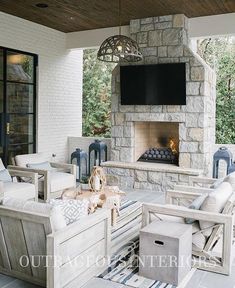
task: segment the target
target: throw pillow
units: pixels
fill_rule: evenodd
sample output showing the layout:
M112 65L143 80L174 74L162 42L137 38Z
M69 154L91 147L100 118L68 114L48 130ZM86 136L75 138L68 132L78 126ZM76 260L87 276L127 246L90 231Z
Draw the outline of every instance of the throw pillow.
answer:
M0 171L0 181L7 182L12 182L12 179L7 169L4 169Z
M206 198L201 207L200 210L208 212L217 213L221 213L226 203L233 192L232 186L227 182L224 182L220 184L218 188L217 188L211 192L209 194ZM207 229L202 233L206 236L208 237L212 234L212 229L209 228L214 225L215 225L215 223L206 221L199 221L201 230L202 229Z
M53 169L49 162L47 160L46 162L38 163L30 163L32 164L28 163L26 166L29 168L34 169L45 170L49 171Z
M196 198L188 207L190 209L199 210L207 196L207 194L205 195L201 195ZM189 218L185 218L185 223L187 224L191 224L195 222L196 220L197 219Z
M67 225L71 224L74 222L75 222L80 219L80 218L88 215L88 207L89 201L85 199L81 200L68 199L68 200L51 199L50 202L51 205L55 207L55 206L59 206L60 207L62 211Z
M31 201L27 201L19 199L7 197L5 197L2 202L3 206L26 212L32 212L40 214L47 216L51 218L52 229L53 231L57 231L62 229L66 227L67 225L60 207L54 207L51 205L47 203L42 203Z

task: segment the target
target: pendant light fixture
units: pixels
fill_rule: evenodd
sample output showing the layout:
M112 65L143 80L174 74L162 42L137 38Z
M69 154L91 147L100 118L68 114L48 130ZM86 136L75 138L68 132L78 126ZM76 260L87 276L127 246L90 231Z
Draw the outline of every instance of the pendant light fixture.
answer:
M109 62L119 63L120 61L129 62L134 62L141 61L143 57L137 42L126 36L122 35L121 34L121 0L119 0L119 35L115 35L108 38L102 43L97 54L97 57L100 61Z

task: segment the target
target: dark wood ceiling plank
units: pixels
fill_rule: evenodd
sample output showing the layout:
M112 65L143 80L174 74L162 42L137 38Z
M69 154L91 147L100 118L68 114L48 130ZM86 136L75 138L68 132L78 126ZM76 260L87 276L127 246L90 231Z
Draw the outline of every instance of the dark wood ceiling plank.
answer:
M70 32L118 26L119 22L118 15L118 0L16 0L0 0L0 11L14 15L46 26L64 32ZM195 17L228 13L235 12L235 0L122 0L122 25L128 25L131 19L135 19L181 13L189 17ZM38 3L47 3L49 7L45 9L41 9L34 6Z

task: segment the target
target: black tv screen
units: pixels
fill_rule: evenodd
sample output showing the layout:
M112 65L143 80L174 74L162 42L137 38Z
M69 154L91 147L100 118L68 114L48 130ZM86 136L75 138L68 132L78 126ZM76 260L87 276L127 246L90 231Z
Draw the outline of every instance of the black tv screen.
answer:
M186 80L185 63L179 63L175 64L168 64L146 65L120 66L121 96L121 104L124 105L186 105Z

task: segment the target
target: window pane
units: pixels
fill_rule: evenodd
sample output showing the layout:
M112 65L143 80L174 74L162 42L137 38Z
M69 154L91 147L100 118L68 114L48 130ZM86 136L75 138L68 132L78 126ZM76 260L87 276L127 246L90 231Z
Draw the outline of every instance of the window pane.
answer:
M7 80L10 81L24 82L29 83L33 83L34 79L34 75L33 70L34 72L34 66L33 57L28 55L20 54L12 51L7 53Z
M32 85L24 84L20 84L8 83L7 86L7 107L8 113L33 113L34 109L34 105L33 107L34 102L33 91L34 87Z
M15 115L11 114L10 117L10 129L9 140L9 144L28 143L33 142L33 115Z
M0 81L0 113L4 112L3 111L3 82Z
M3 49L0 49L0 80L3 80Z
M28 144L22 145L18 144L20 145L10 145L8 148L7 163L12 164L12 159L17 155L26 154L30 154L34 152L33 149L33 144Z

